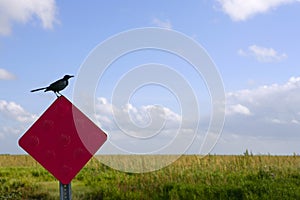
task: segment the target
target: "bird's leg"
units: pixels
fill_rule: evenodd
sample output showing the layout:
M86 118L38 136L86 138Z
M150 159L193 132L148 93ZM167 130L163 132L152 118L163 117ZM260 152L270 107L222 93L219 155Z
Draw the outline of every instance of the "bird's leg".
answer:
M59 97L56 91L54 91L55 94L58 99Z
M62 95L58 90L57 92L61 97Z

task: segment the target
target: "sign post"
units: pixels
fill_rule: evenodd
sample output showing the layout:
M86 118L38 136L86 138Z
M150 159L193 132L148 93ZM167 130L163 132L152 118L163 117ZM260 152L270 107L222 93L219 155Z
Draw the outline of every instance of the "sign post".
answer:
M56 178L60 181L60 199L71 199L71 181L83 167L92 157L104 143L108 136L67 99L63 96L59 96L54 102L27 131L19 140L19 145Z
M69 200L73 199L70 197L72 196L71 193L72 193L71 190L71 183L67 184L62 184L60 181L60 187L59 185L60 193L60 200Z

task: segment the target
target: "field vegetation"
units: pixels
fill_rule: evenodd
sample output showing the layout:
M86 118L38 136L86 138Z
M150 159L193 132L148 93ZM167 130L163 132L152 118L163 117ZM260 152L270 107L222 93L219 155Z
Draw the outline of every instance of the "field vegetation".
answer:
M244 199L300 199L300 157L295 155L293 156L252 156L247 153L239 156L229 156L209 155L203 158L192 155L183 156L171 165L160 170L152 172L140 174L121 172L110 168L100 163L97 159L93 158L79 173L72 182L72 195L73 199L185 199L235 199L239 200ZM0 155L0 199L59 199L59 185L57 180L28 155ZM125 166L126 164L126 156L115 156L114 159L122 159ZM136 160L144 159L137 155Z

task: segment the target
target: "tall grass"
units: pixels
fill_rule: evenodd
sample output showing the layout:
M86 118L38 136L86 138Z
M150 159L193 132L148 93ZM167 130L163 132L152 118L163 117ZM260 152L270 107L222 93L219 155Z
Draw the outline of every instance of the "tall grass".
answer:
M95 158L90 161L72 181L73 199L300 199L300 156L253 156L249 155L237 156L220 156L210 155L203 158L192 155L187 156L183 156L171 165L158 171L140 174L119 172L102 164ZM16 156L2 155L0 158L0 199L58 199L58 182L45 170L29 156ZM131 161L141 162L150 157L140 156L133 157L123 156L110 156L104 159L110 159L113 163L117 158L126 167L132 165ZM162 155L160 159L165 158Z

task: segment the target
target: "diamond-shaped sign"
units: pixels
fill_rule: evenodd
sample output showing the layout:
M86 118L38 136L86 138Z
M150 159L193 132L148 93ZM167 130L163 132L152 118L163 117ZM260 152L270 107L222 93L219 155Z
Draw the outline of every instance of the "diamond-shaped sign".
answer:
M19 145L63 184L69 184L71 181L82 168L104 143L107 139L107 135L68 100L64 96L60 96L55 101L19 140Z

